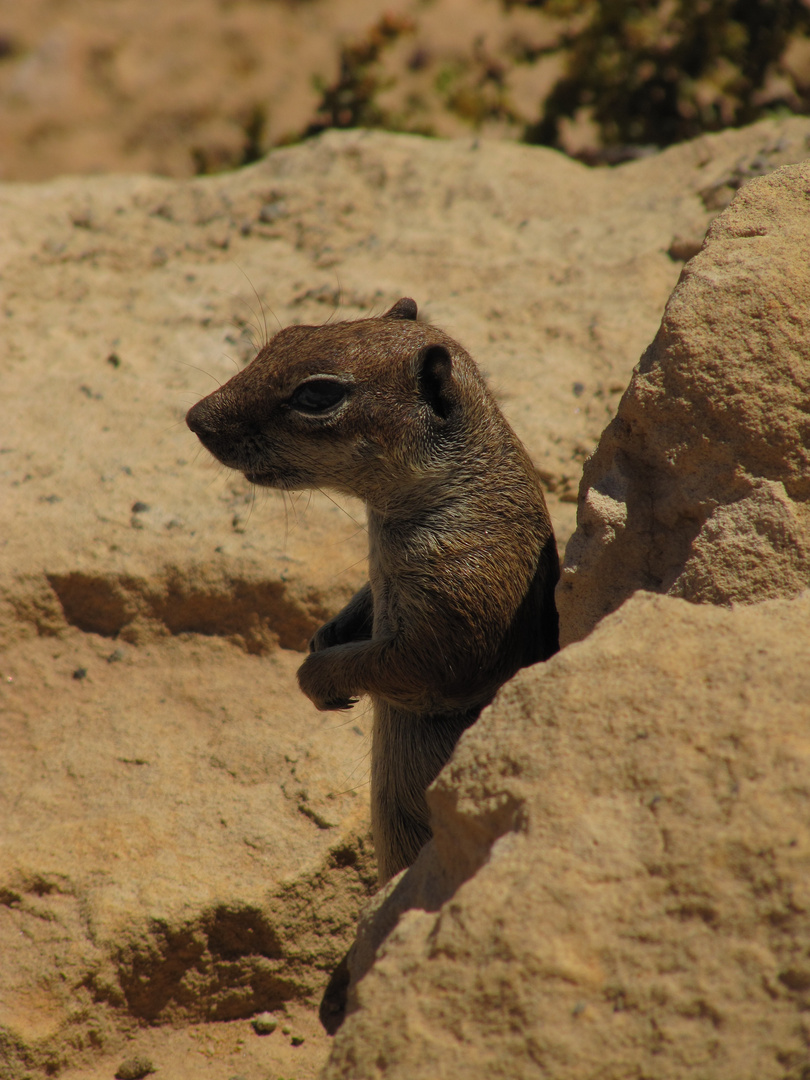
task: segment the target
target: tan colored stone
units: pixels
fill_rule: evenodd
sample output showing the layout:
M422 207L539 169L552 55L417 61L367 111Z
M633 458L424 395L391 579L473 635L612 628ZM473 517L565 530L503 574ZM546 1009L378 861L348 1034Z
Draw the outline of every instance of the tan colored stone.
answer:
M464 342L488 372L509 417L548 481L550 508L561 545L571 533L580 466L612 415L636 358L652 336L680 268L668 253L675 235L701 235L712 215L700 191L732 185L763 155L771 166L803 156L810 120L794 119L706 139L615 170L589 170L549 151L465 140L454 143L367 133L339 133L282 151L238 174L178 183L143 177L86 178L0 188L3 417L0 427L0 985L0 1075L6 1080L62 1069L83 1078L143 1053L170 1073L171 1037L142 1027L156 1022L172 1029L218 1016L214 1045L235 1047L240 1019L267 1008L313 1011L330 969L348 945L371 883L367 827L367 715L362 705L348 717L321 716L296 692L295 673L307 635L365 576L363 520L324 497L257 494L205 458L181 421L188 406L241 365L275 324L360 316L410 292L425 314ZM288 1055L273 1056L276 1031L244 1071L249 1080L294 1071ZM308 1030L297 1075L312 1076L326 1054L326 1037Z
M810 584L810 242L810 165L806 162L749 182L710 229L703 250L688 263L667 305L659 332L640 362L615 416L585 468L580 493L577 530L568 547L558 595L563 642L580 639L638 588L714 603L751 602L798 593Z
M726 610L640 593L604 621L586 641L515 677L469 732L430 793L436 836L420 858L392 891L387 916L401 916L356 991L355 1008L338 1034L324 1078L394 1078L616 1078L744 1080L798 1080L807 1064L810 933L810 864L807 628L810 596Z

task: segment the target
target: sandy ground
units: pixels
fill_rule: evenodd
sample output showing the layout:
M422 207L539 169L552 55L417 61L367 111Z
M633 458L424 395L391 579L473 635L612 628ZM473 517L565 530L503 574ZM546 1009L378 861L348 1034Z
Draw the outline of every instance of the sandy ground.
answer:
M110 1080L123 1062L136 1058L151 1062L155 1070L155 1076L167 1080L182 1080L191 1076L214 1080L241 1077L248 1080L313 1080L319 1075L331 1041L322 1028L312 1009L289 1005L284 1012L278 1014L278 1028L269 1035L257 1035L249 1020L190 1025L181 1028L163 1027L135 1030L122 1037L116 1050L93 1058L91 1062L58 1074L65 1080Z

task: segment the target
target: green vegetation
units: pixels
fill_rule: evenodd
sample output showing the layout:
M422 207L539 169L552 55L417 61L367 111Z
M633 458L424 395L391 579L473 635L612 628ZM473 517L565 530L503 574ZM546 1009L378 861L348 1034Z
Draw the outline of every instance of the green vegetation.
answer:
M780 72L780 63L790 38L810 31L810 8L799 0L589 0L550 0L541 7L560 15L589 15L585 28L572 40L567 71L546 100L540 118L526 129L527 141L559 145L561 119L585 115L597 126L604 147L632 144L667 145L705 132L745 124L780 109L793 112L810 112L810 97Z
M361 39L341 48L339 77L330 85L318 84L322 100L305 136L333 127L374 127L431 134L454 125L561 148L593 161L619 160L637 146L665 146L707 132L744 124L777 112L810 113L810 0L502 0L504 20L519 7L536 10L538 19L559 27L555 44L538 47L515 36L493 54L479 38L461 45L453 56L435 54L429 40L420 38L418 21L386 14ZM515 74L549 59L556 56L560 73L540 100L516 108L510 84ZM784 63L790 45L804 47L799 63ZM574 127L584 134L572 146L567 134Z
M392 117L379 106L377 99L379 92L391 86L395 78L381 74L380 63L383 52L405 34L412 33L415 28L413 22L407 18L385 15L360 40L343 46L340 53L340 73L336 82L327 87L320 81L315 85L322 95L315 120L309 125L306 134L311 135L328 128L373 127L397 127Z

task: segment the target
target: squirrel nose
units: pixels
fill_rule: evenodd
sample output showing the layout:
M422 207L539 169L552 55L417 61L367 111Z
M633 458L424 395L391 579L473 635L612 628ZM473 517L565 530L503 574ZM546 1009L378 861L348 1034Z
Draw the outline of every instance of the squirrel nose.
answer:
M201 438L215 434L215 426L214 419L208 398L204 398L192 407L187 413L185 419L187 425L194 434Z

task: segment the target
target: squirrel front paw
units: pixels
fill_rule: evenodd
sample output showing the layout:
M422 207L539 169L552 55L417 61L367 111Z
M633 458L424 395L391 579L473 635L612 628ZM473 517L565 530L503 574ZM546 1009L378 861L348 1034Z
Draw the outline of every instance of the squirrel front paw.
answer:
M337 620L333 619L321 626L312 637L309 642L309 649L310 653L316 653L341 643L341 640L338 633L338 627Z
M351 709L359 699L339 694L329 677L331 664L323 662L323 652L313 651L298 670L298 681L300 689L320 711L343 710Z

